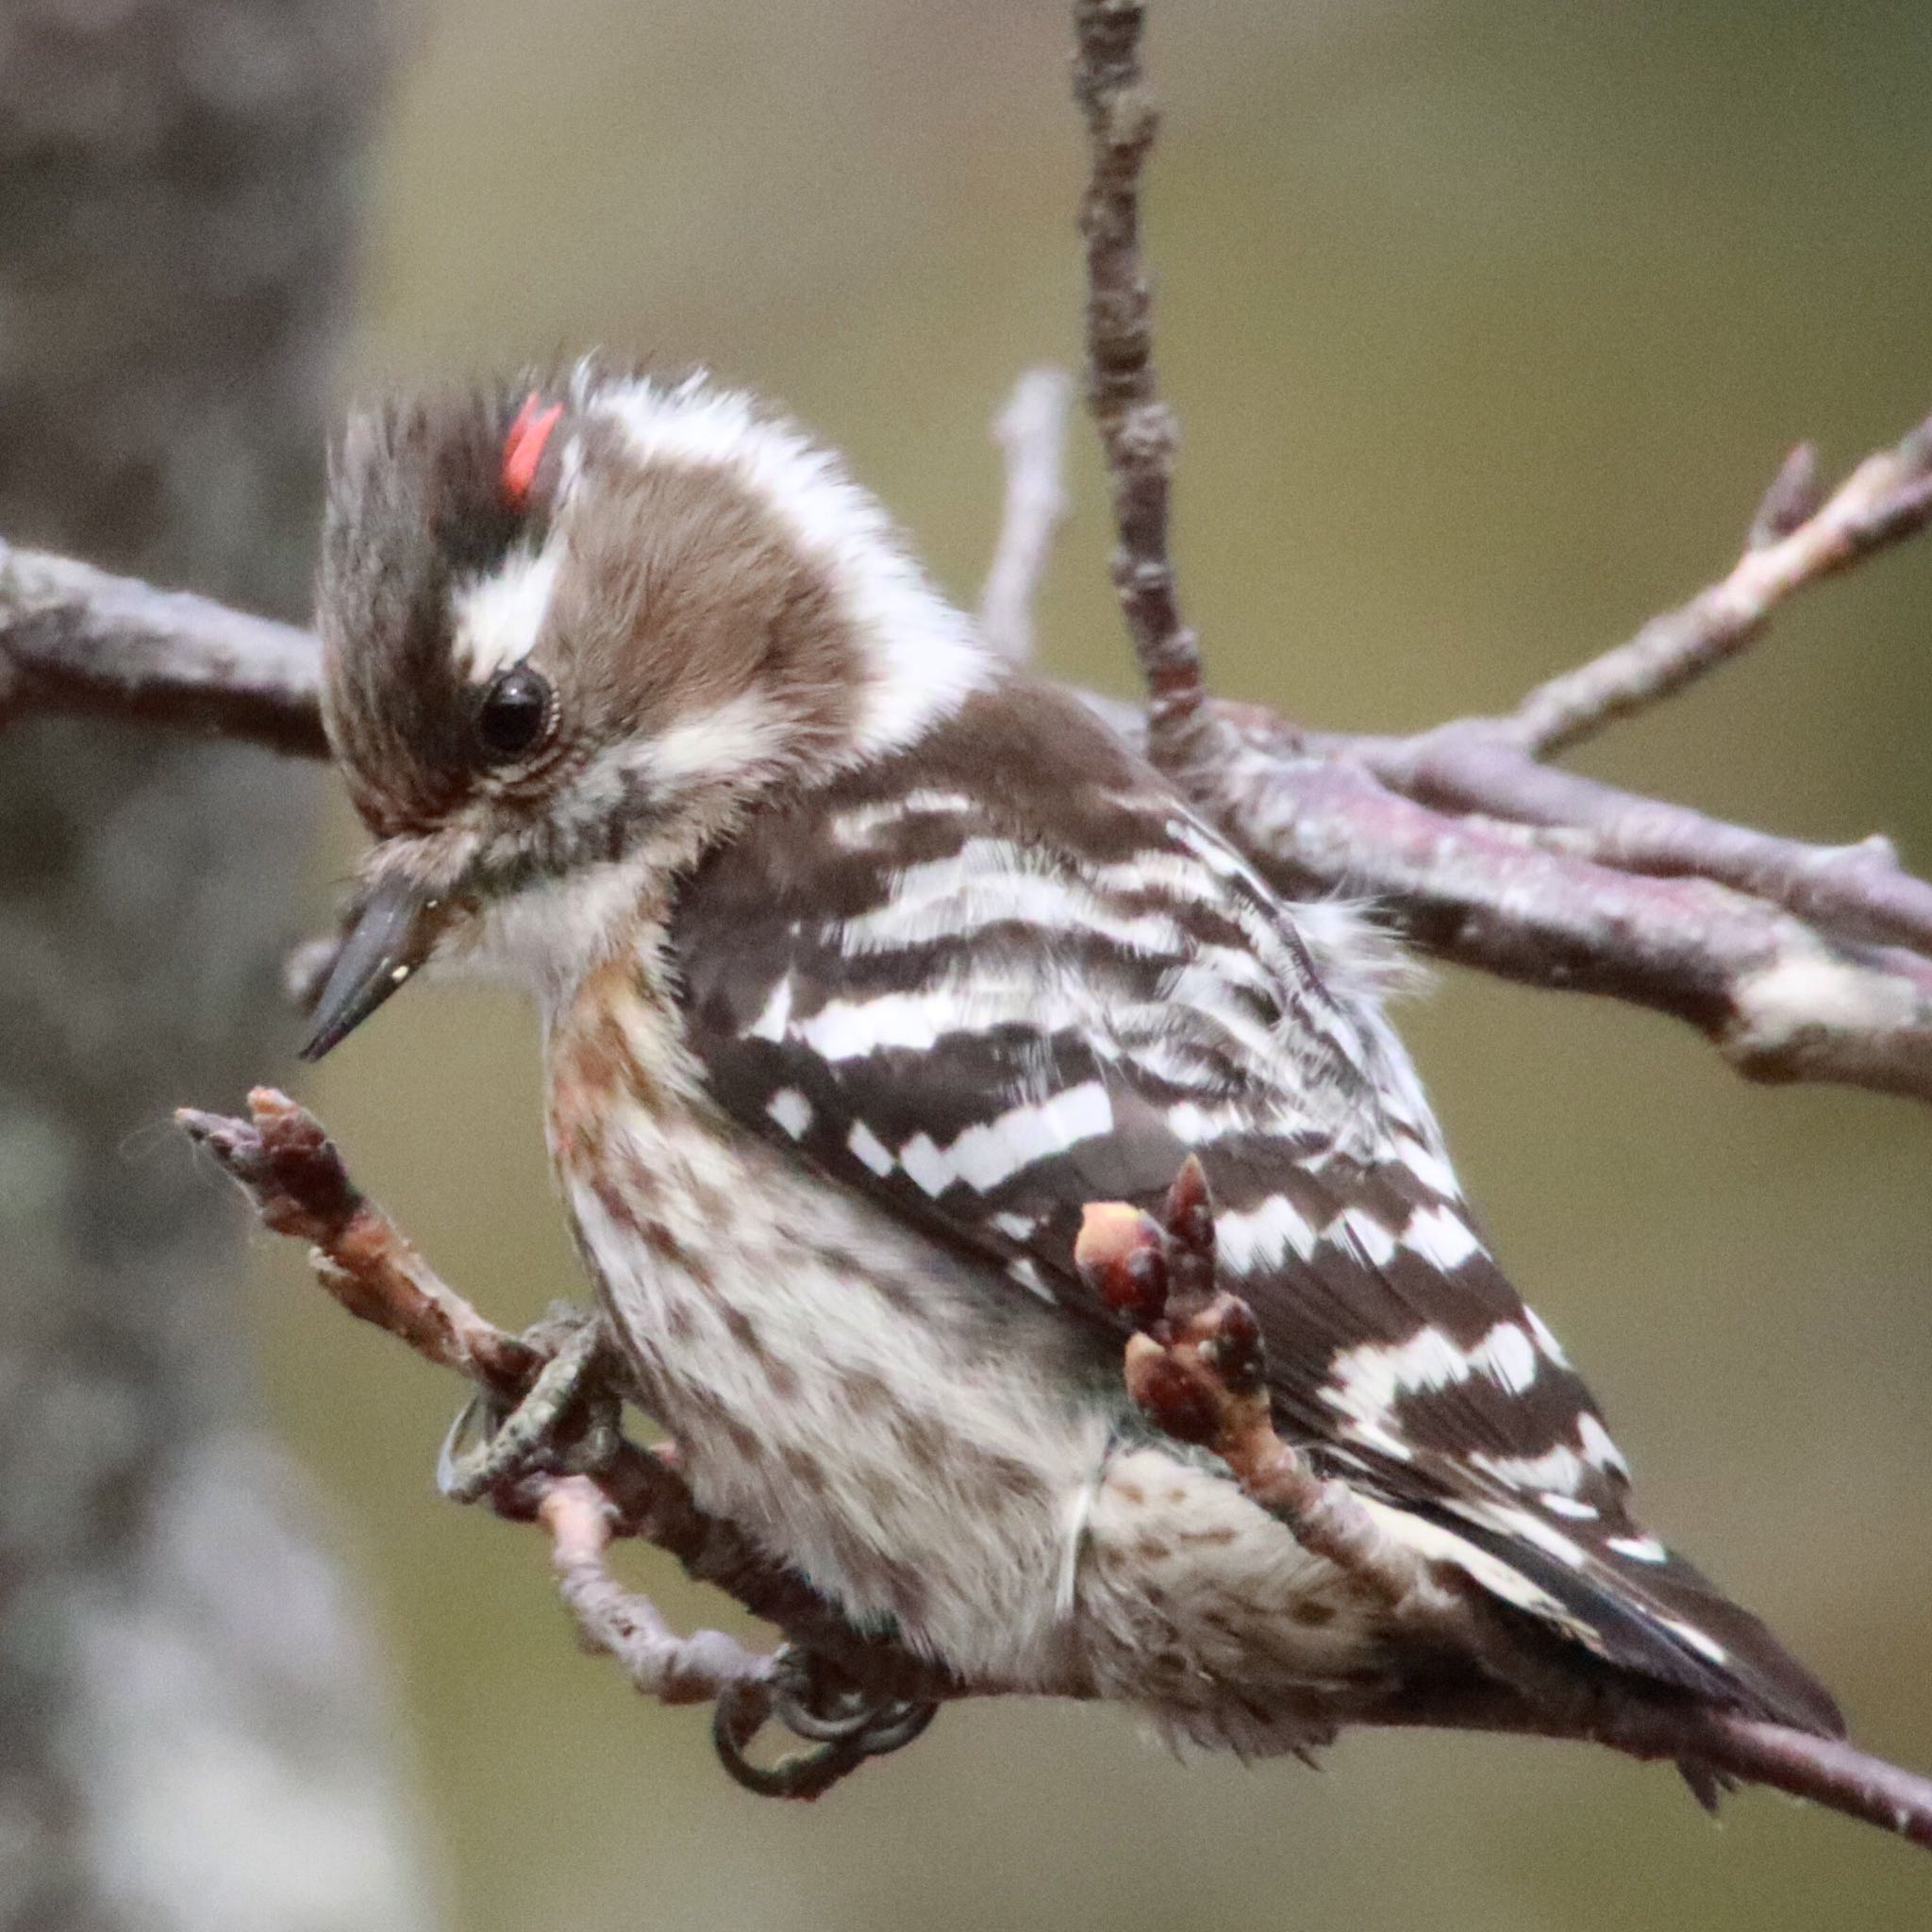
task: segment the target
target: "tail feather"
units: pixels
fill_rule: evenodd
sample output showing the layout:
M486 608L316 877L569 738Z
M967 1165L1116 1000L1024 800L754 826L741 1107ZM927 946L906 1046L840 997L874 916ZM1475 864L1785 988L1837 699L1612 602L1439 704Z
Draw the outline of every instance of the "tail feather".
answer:
M1488 1574L1498 1564L1525 1580L1531 1591L1510 1599L1619 1668L1747 1715L1832 1739L1845 1736L1845 1720L1830 1691L1783 1646L1761 1621L1723 1593L1691 1564L1672 1553L1661 1561L1641 1563L1593 1549L1588 1565L1577 1567L1442 1506L1427 1506L1415 1512L1475 1547L1487 1562L1470 1566L1475 1579L1493 1589ZM1537 1595L1559 1607L1550 1613L1537 1608Z

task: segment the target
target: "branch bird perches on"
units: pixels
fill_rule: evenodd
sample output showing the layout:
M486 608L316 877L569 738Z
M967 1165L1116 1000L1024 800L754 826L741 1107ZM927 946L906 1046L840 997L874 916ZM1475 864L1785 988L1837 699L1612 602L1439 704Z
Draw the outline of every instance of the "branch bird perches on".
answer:
M588 1648L613 1657L641 1691L668 1704L712 1702L721 1757L738 1779L764 1794L813 1799L867 1760L912 1740L941 1702L1014 1692L1001 1682L962 1683L877 1637L864 1635L729 1523L700 1509L678 1472L675 1450L644 1450L595 1417L614 1419L628 1392L617 1351L603 1348L595 1319L552 1317L520 1339L498 1329L436 1274L385 1213L354 1187L339 1152L312 1115L275 1090L256 1090L246 1122L183 1108L177 1121L243 1189L265 1226L308 1244L320 1284L345 1308L473 1382L514 1433L548 1379L563 1390L482 1482L445 1490L548 1531L560 1592ZM1320 1478L1269 1421L1257 1324L1245 1303L1215 1287L1212 1214L1200 1167L1190 1160L1158 1221L1119 1202L1091 1206L1075 1257L1084 1280L1136 1325L1123 1361L1128 1392L1153 1425L1220 1455L1249 1495L1391 1608L1432 1626L1446 1649L1497 1674L1437 1690L1367 1690L1334 1709L1338 1724L1481 1729L1597 1742L1633 1757L1678 1763L1707 1804L1727 1780L1771 1785L1932 1847L1932 1783L1832 1739L1676 1702L1580 1693L1566 1680L1527 1682L1510 1645L1487 1642L1484 1605L1438 1580L1412 1554L1380 1535L1344 1485ZM627 1536L646 1541L784 1633L787 1648L766 1657L716 1631L676 1637L646 1599L623 1588L605 1565L609 1542ZM752 1764L744 1747L774 1718L819 1745L771 1769Z

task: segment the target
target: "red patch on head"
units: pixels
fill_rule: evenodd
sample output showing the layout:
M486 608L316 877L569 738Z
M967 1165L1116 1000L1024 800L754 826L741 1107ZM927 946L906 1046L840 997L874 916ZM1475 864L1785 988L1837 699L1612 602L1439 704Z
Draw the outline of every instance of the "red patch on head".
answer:
M505 436L500 483L505 500L513 508L522 509L526 504L548 441L564 410L560 403L543 408L541 395L533 391L526 398Z

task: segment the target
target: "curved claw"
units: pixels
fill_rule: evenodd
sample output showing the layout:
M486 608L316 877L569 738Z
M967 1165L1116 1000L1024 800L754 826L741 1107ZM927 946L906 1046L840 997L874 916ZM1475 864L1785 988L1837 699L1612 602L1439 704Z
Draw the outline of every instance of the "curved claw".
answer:
M714 1707L712 1727L714 1748L725 1771L739 1785L758 1795L808 1801L822 1794L865 1761L867 1752L852 1740L820 1744L808 1751L788 1756L770 1767L756 1765L745 1755L746 1748L772 1713L769 1688L763 1684L734 1687L720 1696Z
M538 1473L561 1474L592 1471L608 1460L619 1433L616 1400L593 1382L600 1336L594 1322L584 1322L567 1334L514 1407L487 1391L478 1391L458 1414L445 1438L437 1463L438 1487L445 1497L467 1505L491 1494L503 1512L523 1517L526 1504L511 1493L525 1477Z
M868 1757L888 1755L912 1743L929 1725L939 1710L938 1702L893 1700L880 1707L874 1723L858 1735L857 1740Z
M843 1743L865 1733L881 1707L856 1686L844 1681L827 1686L809 1654L787 1647L775 1657L770 1687L770 1717L800 1739L822 1743Z
M505 1416L501 1405L481 1390L465 1403L452 1421L438 1452L435 1470L436 1487L444 1498L460 1503L474 1503L490 1484L489 1452Z
M722 1763L736 1782L758 1794L797 1799L814 1799L868 1759L901 1749L922 1734L937 1712L937 1703L896 1699L874 1701L854 1686L841 1685L829 1689L814 1679L810 1656L789 1651L781 1654L771 1678L726 1691L714 1707L713 1740ZM770 1721L817 1746L765 1767L752 1763L744 1753L755 1736Z

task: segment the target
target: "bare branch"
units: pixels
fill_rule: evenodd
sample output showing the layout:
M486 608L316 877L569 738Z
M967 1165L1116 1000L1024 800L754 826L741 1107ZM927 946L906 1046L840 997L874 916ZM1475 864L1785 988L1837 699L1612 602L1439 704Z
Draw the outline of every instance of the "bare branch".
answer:
M432 1363L462 1374L506 1409L527 1395L550 1353L495 1326L438 1276L387 1215L355 1187L338 1150L314 1116L274 1089L257 1089L246 1121L181 1108L176 1121L242 1187L265 1226L312 1245L310 1263L322 1286L351 1313L392 1334ZM633 1605L628 1612L640 1644L626 1649L617 1607L595 1585L591 1559L601 1558L600 1536L638 1537L669 1553L693 1579L713 1585L883 1698L950 1694L944 1674L851 1627L793 1573L774 1563L736 1526L699 1508L669 1453L648 1451L620 1438L593 1474L601 1518L589 1524L573 1491L549 1517L564 1595L601 1648L611 1649L636 1674L649 1652L649 1619ZM541 1475L500 1486L489 1498L499 1513L523 1521L538 1516L561 1477ZM718 1645L694 1638L695 1650L658 1653L668 1681L687 1684L698 1661L724 1657Z
M249 1094L251 1119L246 1122L186 1108L176 1110L176 1123L246 1191L262 1223L273 1231L311 1244L311 1265L325 1290L351 1313L391 1333L438 1366L453 1369L501 1399L513 1402L526 1392L544 1362L541 1354L491 1324L434 1273L384 1212L354 1188L338 1150L314 1116L275 1089L258 1088Z
M1829 938L1932 949L1932 887L1902 870L1890 841L1875 836L1848 846L1821 846L1757 831L1538 763L1472 718L1407 739L1296 734L1295 748L1360 764L1391 789L1426 805L1550 830L1552 848L1593 858L1604 866L1662 877L1703 878L1766 900L1822 928Z
M1890 449L1869 456L1816 512L1786 528L1813 489L1809 463L1803 446L1780 472L1756 522L1747 547L1729 575L1683 607L1654 619L1626 643L1531 691L1512 715L1494 724L1497 736L1531 757L1548 757L1585 741L1607 724L1668 697L1734 656L1762 632L1775 608L1792 593L1921 529L1932 514L1932 420L1927 420Z
M649 1452L621 1439L594 1473L534 1473L492 1498L502 1515L540 1521L551 1537L560 1592L589 1647L612 1656L642 1692L669 1704L717 1701L719 1748L733 1774L755 1790L794 1797L815 1797L867 1758L916 1736L936 1702L1007 1691L1008 1685L963 1683L850 1627L791 1573L775 1567L733 1525L698 1509L670 1451ZM1140 1327L1125 1359L1129 1385L1148 1420L1218 1450L1252 1494L1401 1615L1421 1620L1446 1644L1495 1668L1479 1613L1381 1537L1343 1489L1317 1478L1267 1419L1258 1329L1244 1302L1213 1290L1212 1214L1203 1179L1191 1163L1158 1224L1123 1203L1090 1208L1079 1252L1083 1274ZM549 1358L544 1349L498 1330L435 1274L387 1216L354 1187L338 1152L314 1117L271 1089L257 1091L249 1122L182 1110L182 1125L240 1182L271 1229L315 1243L312 1266L336 1300L507 1404L523 1398ZM1339 1723L1488 1729L1596 1741L1633 1757L1702 1762L1729 1776L1774 1786L1932 1845L1932 1785L1840 1743L1728 1715L1636 1699L1566 1696L1560 1682L1541 1701L1525 1702L1526 1673L1510 1668L1503 1678L1371 1690L1338 1701ZM641 1536L790 1636L802 1651L895 1713L896 1736L873 1747L842 1742L763 1772L745 1760L742 1747L806 1674L715 1631L677 1637L647 1600L624 1589L608 1571L607 1549L616 1536Z
M1182 617L1169 547L1170 499L1176 425L1156 390L1152 360L1151 293L1140 244L1140 177L1158 120L1142 80L1138 49L1145 17L1141 0L1077 0L1074 92L1088 120L1092 168L1078 217L1087 260L1087 395L1105 450L1119 541L1112 563L1113 578L1149 696L1147 748L1154 762L1174 773L1188 767L1196 753L1191 727L1206 695L1198 641Z
M1311 750L1275 719L1248 708L1211 707L1212 749L1193 772L1194 795L1286 892L1342 890L1367 895L1389 908L1410 937L1443 956L1528 985L1604 994L1663 1012L1698 1027L1747 1078L1825 1081L1932 1101L1932 960L1914 951L1841 943L1774 905L1700 877L1661 878L1627 872L1523 836L1523 827L1484 817L1441 813L1389 789L1364 762Z
M1547 767L1538 757L1681 688L1757 635L1781 599L1921 528L1932 514L1932 423L1866 460L1821 505L1809 446L1792 452L1759 508L1744 555L1727 577L1616 650L1531 693L1508 719L1466 718L1409 738L1308 733L1262 710L1205 698L1195 640L1181 619L1167 545L1174 425L1153 386L1148 287L1138 237L1140 175L1155 127L1139 66L1141 0L1078 0L1075 88L1092 136L1092 173L1081 207L1088 267L1088 389L1111 477L1118 539L1113 575L1152 698L1147 713L1096 700L1289 892L1368 894L1416 941L1446 958L1530 985L1593 991L1652 1008L1698 1026L1748 1078L1832 1081L1932 1101L1932 886L1905 872L1883 838L1833 848L1783 839ZM209 729L321 756L318 651L305 634L49 558L0 551L0 717L39 708L120 714ZM1051 527L1056 436L1046 392L1024 383L1003 423L1010 471L1004 535L987 591L988 632L1011 655L1024 649L1029 596Z
M118 716L244 739L282 752L317 758L327 756L319 712L320 667L315 641L308 633L187 593L168 592L61 558L11 548L0 541L0 718L31 711Z
M1471 721L1409 739L1306 734L1262 708L1209 700L1194 726L1202 752L1182 776L1194 799L1290 893L1346 891L1374 897L1415 941L1448 958L1529 985L1591 991L1647 1007L1696 1025L1750 1078L1830 1081L1932 1100L1932 887L1904 872L1885 841L1830 849L1780 839L1541 765ZM33 559L68 586L76 620L31 646L40 669L13 688L17 709L58 700L61 708L110 714L125 701L138 716L320 752L324 743L313 706L320 658L313 638L203 600L166 595L57 559ZM1144 736L1145 717L1129 705L1091 701L1127 737ZM19 659L0 605L0 662ZM263 689L282 695L266 713L257 697Z
M1005 490L1001 526L981 599L981 632L988 644L1011 662L1024 663L1033 656L1033 608L1054 539L1068 508L1062 480L1070 380L1061 370L1041 367L1023 373L993 425L991 435L1005 456Z
M551 1537L558 1589L587 1647L613 1657L641 1693L668 1705L711 1702L737 1685L761 1683L770 1675L771 1658L750 1651L724 1632L701 1631L686 1638L675 1635L647 1598L625 1589L610 1573L606 1558L616 1526L608 1495L586 1475L566 1475L548 1485L537 1507L538 1518Z

